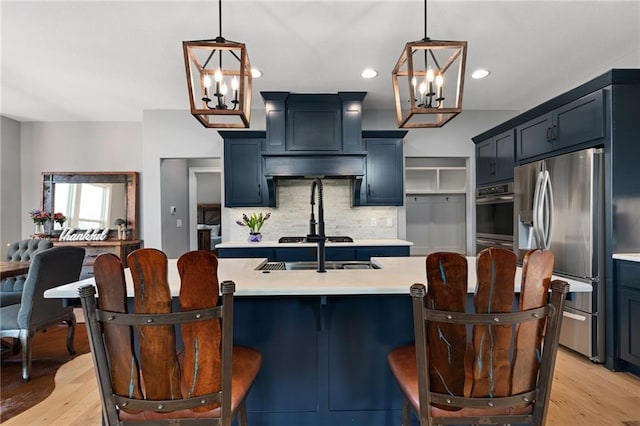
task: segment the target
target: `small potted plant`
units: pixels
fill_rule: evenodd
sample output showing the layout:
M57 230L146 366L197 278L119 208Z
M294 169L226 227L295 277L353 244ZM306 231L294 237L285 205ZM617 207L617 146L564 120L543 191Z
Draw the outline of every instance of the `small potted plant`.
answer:
M248 240L250 242L262 242L262 235L260 231L264 224L266 220L270 219L271 213L261 213L253 213L249 216L243 214L242 220L237 220L236 223L241 226L247 226L250 230L250 234Z
M34 224L34 236L41 236L45 234L44 225L52 218L48 212L36 209L35 209L31 211L30 210L29 214Z

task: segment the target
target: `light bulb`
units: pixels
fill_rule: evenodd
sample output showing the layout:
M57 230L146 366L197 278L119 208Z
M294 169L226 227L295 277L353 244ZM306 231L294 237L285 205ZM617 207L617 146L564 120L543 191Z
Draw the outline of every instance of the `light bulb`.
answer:
M220 91L223 96L227 96L226 95L228 91L228 88L225 82L221 86L221 87Z
M417 81L415 77L413 77L411 81L412 86L415 88L417 84Z
M424 95L425 94L427 90L426 85L423 81L419 86L419 90L420 94Z
M440 74L438 74L435 78L435 83L437 87L441 87L443 84L444 80L442 75Z
M429 82L433 82L434 78L434 73L432 69L430 67L427 71L426 76L427 81Z
M214 80L219 83L220 82L222 81L222 73L220 69L217 69L214 74Z
M231 82L231 86L233 90L237 90L239 87L239 82L237 78L238 77L234 77Z
M205 74L203 78L203 84L205 88L209 89L211 85L211 79L209 74Z

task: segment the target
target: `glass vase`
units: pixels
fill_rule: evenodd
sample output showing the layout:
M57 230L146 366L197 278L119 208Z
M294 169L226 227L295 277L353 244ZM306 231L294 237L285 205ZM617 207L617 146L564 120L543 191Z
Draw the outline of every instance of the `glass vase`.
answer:
M251 232L249 235L248 241L251 242L261 242L262 240L262 234L260 233L255 233Z
M35 223L34 226L34 235L44 235L44 225L41 223Z

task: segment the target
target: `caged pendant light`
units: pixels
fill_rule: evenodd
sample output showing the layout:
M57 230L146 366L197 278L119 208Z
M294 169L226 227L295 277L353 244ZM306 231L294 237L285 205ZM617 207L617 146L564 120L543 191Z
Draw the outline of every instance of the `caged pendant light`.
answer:
M467 41L445 41L431 40L427 35L427 1L424 0L424 39L407 43L401 55L392 72L392 78L397 120L400 128L424 128L441 127L461 112L467 45Z
M191 114L202 124L208 128L248 128L250 124L252 76L250 62L245 44L228 40L222 37L222 0L219 0L219 36L211 40L183 41L183 49L190 103Z

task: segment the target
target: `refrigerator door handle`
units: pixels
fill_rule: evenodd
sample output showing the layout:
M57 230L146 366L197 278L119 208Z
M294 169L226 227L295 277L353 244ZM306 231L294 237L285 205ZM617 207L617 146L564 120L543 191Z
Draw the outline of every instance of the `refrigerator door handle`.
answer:
M535 190L534 190L533 213L533 227L532 231L536 242L536 248L541 249L543 241L541 237L540 229L540 225L541 197L543 191L542 184L544 179L544 175L543 171L539 171L537 176Z
M545 237L545 248L548 249L550 248L551 236L553 230L554 212L553 189L549 173L548 171L545 171L545 179L546 183L545 190L545 197L547 209L547 213L546 228L544 231Z
M542 175L541 192L539 199L540 204L537 212L538 216L537 220L540 238L539 247L541 249L549 249L551 232L553 225L553 198L549 172L545 170L540 174Z

